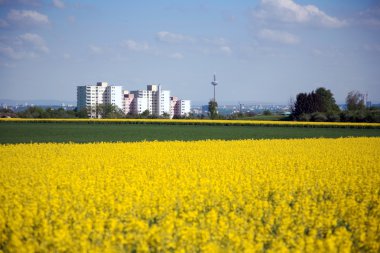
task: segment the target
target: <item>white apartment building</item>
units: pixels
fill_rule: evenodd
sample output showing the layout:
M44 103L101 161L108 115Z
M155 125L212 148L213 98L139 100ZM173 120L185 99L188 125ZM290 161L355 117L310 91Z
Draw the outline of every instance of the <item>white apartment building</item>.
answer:
M99 82L95 85L77 86L77 106L78 110L85 108L89 109L88 116L92 118L98 118L99 116L96 111L96 107L101 104L111 104L116 106L121 109L123 109L123 99L122 86L111 86L106 82Z
M122 86L112 86L105 82L99 82L95 85L77 86L77 107L79 111L84 108L88 109L88 116L92 118L100 118L96 110L97 106L101 104L109 104L114 105L121 109L126 114L134 114L136 115L141 114L148 109L151 115L160 116L167 114L172 118L175 116L186 116L190 113L191 105L190 100L180 100L176 97L170 97L170 90L162 90L160 85L147 85L147 90L138 90L132 91L122 90Z
M189 116L191 109L191 101L189 100L181 100L177 98L179 97L171 97L170 100L171 102L170 115L172 119L174 116L179 117Z
M132 94L134 98L132 102L131 101L132 106L130 106L130 112L134 114L140 114L147 110L152 114L157 116L161 116L165 113L170 114L170 90L162 90L160 85L148 85L146 90L141 90L131 91L130 94ZM124 93L124 98L126 95ZM128 102L124 102L125 104Z
M177 103L179 104L178 108L179 107L177 112L176 115L183 116L188 116L190 114L191 108L191 101L189 100L179 100Z
M134 94L130 94L129 91L125 90L123 92L123 111L126 115L133 112L134 108L133 107Z

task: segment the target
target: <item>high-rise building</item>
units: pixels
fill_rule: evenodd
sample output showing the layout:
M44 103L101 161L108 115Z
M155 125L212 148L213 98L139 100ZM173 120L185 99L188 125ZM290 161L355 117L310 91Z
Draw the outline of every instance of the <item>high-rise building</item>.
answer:
M77 86L77 106L78 110L85 108L88 110L88 116L92 118L99 118L100 116L97 112L97 106L103 104L108 104L115 105L125 113L123 114L132 114L136 115L141 114L148 110L150 114L157 116L162 116L166 114L172 118L175 116L187 116L190 112L190 100L180 100L176 97L170 97L170 90L162 90L161 85L147 85L147 90L123 91L121 86L111 86L104 82L99 82L95 85Z
M177 98L179 97L171 97L170 99L171 105L170 112L171 118L174 117L184 117L189 115L191 110L191 101L189 100L181 100Z
M157 116L161 116L165 113L170 114L170 90L162 90L160 85L148 85L146 90L139 90L129 92L134 95L134 99L132 103L133 104L131 113L136 114L140 114L147 110L152 114Z
M133 106L134 94L130 94L129 91L125 90L123 92L123 111L125 115L132 113L134 109Z
M182 116L189 116L191 108L191 101L189 100L179 100L177 103L179 104L178 109L177 115Z
M79 86L77 88L77 106L78 110L85 108L88 110L88 116L92 118L98 118L99 116L96 109L98 105L105 104L110 104L116 106L120 109L123 109L123 99L122 86L112 86L105 82L99 82L95 85L91 85Z

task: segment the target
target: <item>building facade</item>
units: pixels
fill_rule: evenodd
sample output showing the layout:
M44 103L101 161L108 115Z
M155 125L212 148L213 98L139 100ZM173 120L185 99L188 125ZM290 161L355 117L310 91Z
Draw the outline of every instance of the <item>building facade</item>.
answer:
M189 115L191 111L191 101L189 100L181 100L177 98L179 97L171 97L170 99L170 103L171 107L170 110L170 114L171 118L176 117L184 117L189 116Z
M146 90L141 90L131 91L129 94L133 95L133 99L131 108L130 113L135 114L140 114L149 109L149 113L156 116L161 116L165 114L170 115L170 90L162 90L160 85L148 85ZM126 94L123 95L126 96Z
M147 90L136 90L132 91L122 90L122 86L112 86L105 82L99 82L95 85L77 86L77 106L78 110L85 108L88 110L88 116L92 118L99 118L100 116L97 112L97 107L102 104L109 104L114 105L121 109L126 116L127 114L138 115L144 113L147 109L151 115L158 116L168 115L171 119L175 116L180 117L187 116L190 112L191 107L190 100L181 100L176 97L170 97L170 90L162 90L161 85L147 85Z
M100 117L97 112L97 106L103 104L108 104L116 106L120 109L123 109L123 99L122 86L112 86L105 82L99 82L95 85L91 85L79 86L77 88L77 106L78 110L84 109L88 109L88 116L92 118L96 118Z
M178 110L175 115L177 115L181 117L188 116L189 116L191 109L191 101L189 100L180 100L176 103L178 103Z

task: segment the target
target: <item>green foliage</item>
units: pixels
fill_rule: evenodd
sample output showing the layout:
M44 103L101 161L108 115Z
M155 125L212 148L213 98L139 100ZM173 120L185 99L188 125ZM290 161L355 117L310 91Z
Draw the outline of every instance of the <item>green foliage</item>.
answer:
M345 111L340 114L340 118L342 122L375 122L380 123L380 110L358 110L354 111Z
M364 95L362 94L358 91L350 91L347 96L346 99L347 110L349 111L353 111L364 110L365 108L364 99Z
M315 93L317 98L317 111L320 112L336 112L340 111L340 110L331 91L322 87L321 87L317 89L316 89Z
M46 117L45 110L43 108L35 106L31 106L33 107L29 107L24 111L17 113L18 117L25 118L44 118L45 115Z
M0 118L6 118L10 117L12 118L17 117L16 113L14 112L13 111L13 110L5 108L1 108L0 111Z
M102 118L123 118L124 116L123 112L115 105L109 104L101 104L96 107L96 111L97 115L98 116Z
M216 101L212 100L210 100L208 105L209 117L212 119L217 119L218 117L218 105Z
M298 118L298 120L303 121L326 122L355 122L376 123L380 123L380 111L378 110L360 110L358 111L344 111L338 114L339 113L323 113L317 112L310 114L301 114Z
M77 109L71 110L66 110L62 108L55 109L51 108L47 108L45 109L41 107L35 106L31 106L33 107L29 107L25 110L14 115L15 116L22 118L88 118L88 109L82 108L84 109L78 110Z
M0 111L0 113L14 113L13 110L5 108L1 108Z
M169 114L165 112L164 112L161 118L169 119L170 118L170 114Z
M340 115L336 113L330 113L332 112L326 114L327 120L327 121L332 122L339 122L340 120Z
M150 114L150 111L148 109L144 111L139 115L143 118L147 118Z
M338 107L331 91L322 87L321 87L310 93L299 93L296 98L296 100L294 104L294 108L292 112L293 117L300 120L302 115L302 120L306 120L305 114L312 114L317 112L324 113L331 113L340 111ZM322 117L317 117L319 121Z
M273 114L272 113L270 110L264 110L263 112L263 116L264 115L268 116Z
M325 122L327 121L327 117L324 113L316 112L312 114L311 117L311 121L318 122Z
M77 108L74 110L77 118L88 118L88 109L84 108L83 108L79 110Z

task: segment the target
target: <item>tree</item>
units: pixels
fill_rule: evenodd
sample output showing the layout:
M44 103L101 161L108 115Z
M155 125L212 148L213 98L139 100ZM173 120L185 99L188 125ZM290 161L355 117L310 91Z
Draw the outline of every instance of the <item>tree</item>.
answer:
M321 87L310 93L299 93L296 98L296 101L293 108L292 113L295 118L299 118L300 115L305 114L309 114L317 112L324 113L329 113L338 112L339 108L336 103L331 91Z
M97 116L99 116L102 118L119 118L123 117L123 114L121 110L115 105L109 104L98 104L96 108Z
M9 117L17 117L16 113L13 110L5 108L1 108L3 109L0 109L0 118Z
M146 110L142 112L140 116L145 118L149 116L150 114L150 112L147 108Z
M339 108L337 104L331 91L322 87L321 87L317 89L316 90L315 92L318 105L317 111L320 112L335 112L339 111Z
M268 116L273 114L272 113L270 110L264 110L263 112L263 116L264 115Z
M210 100L208 106L209 115L211 119L216 119L218 115L218 110L217 112L218 105L216 101L212 100Z
M364 95L362 94L358 91L350 91L347 96L346 99L347 110L350 111L354 111L361 110L365 109L364 99Z
M44 118L45 110L43 108L36 106L33 106L29 107L24 111L18 113L18 116L22 118Z
M169 119L170 118L170 114L169 114L166 112L165 111L162 115L162 118Z
M83 108L79 110L76 107L75 112L76 117L81 118L88 118L88 113L90 109L91 108L86 109L88 108Z
M298 118L301 114L309 112L308 111L308 94L306 93L300 93L296 96L296 100L294 105L294 109L292 113L294 116Z

